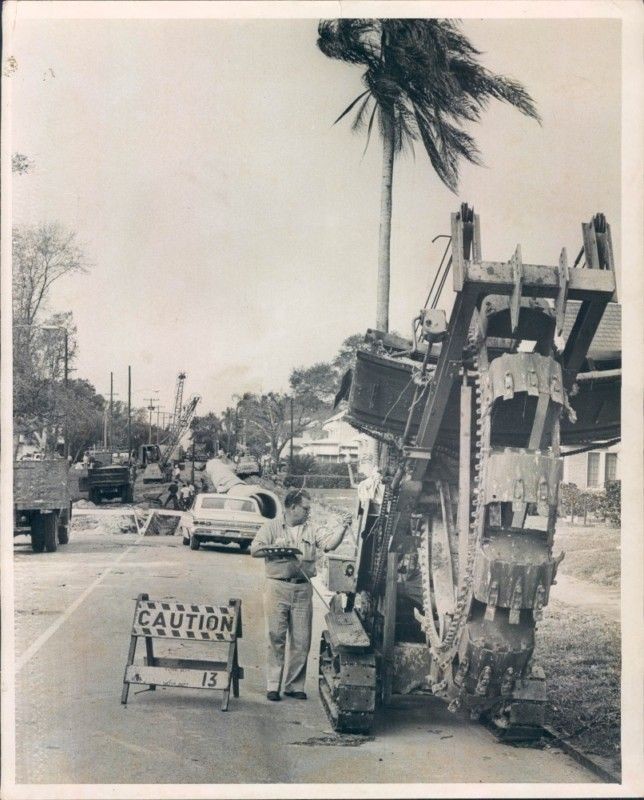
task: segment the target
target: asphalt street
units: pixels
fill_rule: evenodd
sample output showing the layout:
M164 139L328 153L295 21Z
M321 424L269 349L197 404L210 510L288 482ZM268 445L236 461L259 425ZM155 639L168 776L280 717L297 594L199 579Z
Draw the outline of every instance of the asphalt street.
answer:
M317 695L317 647L325 609L316 597L313 641L307 681L308 700L270 703L265 698L264 667L265 638L261 599L263 564L233 547L208 546L193 552L176 537L141 537L135 534L88 529L73 531L70 543L51 554L32 554L26 537L15 540L16 744L16 782L32 784L195 783L435 783L454 782L593 783L599 780L560 751L518 748L498 743L489 731L464 717L450 714L443 703L433 698L400 698L378 717L373 739L334 736ZM220 711L220 693L192 689L160 688L153 692L132 686L126 707L120 701L136 595L146 591L152 599L223 604L233 597L242 599L243 637L239 642L240 663L245 671L238 700L231 696L228 713ZM192 643L169 642L177 654ZM205 659L218 645L202 644Z

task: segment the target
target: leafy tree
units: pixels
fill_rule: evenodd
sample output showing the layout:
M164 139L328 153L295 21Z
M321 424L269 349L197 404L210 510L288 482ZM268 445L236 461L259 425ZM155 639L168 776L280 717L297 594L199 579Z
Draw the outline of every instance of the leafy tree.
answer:
M246 422L246 442L249 450L257 455L265 452L268 444L272 456L277 463L284 448L291 440L291 399L288 395L270 392L265 394L258 395L246 393L239 403L239 410ZM293 401L293 433L294 437L303 431L310 420L310 410L300 402Z
M533 101L521 84L514 80L491 72L479 63L478 58L481 54L460 31L456 21L435 19L335 19L321 21L318 28L318 47L328 57L366 67L362 77L365 88L337 118L336 123L356 108L352 129L356 132L366 128L368 145L374 122L377 121L383 147L376 328L388 332L392 191L395 156L407 146L413 149L413 142L420 140L438 177L452 192L457 190L459 161L463 159L480 165L480 154L472 136L463 127L479 120L490 99L507 102L529 117L540 120Z
M337 374L332 364L325 362L319 362L307 368L303 367L294 369L291 373L289 381L294 395L300 403L313 409L322 406L328 406L332 401L337 389Z
M128 416L127 403L122 401L114 401L112 409L111 440L111 446L114 451L126 451L128 446ZM131 448L136 454L140 445L148 442L149 436L149 414L146 408L131 408ZM157 437L156 426L152 425L152 438L156 443ZM159 429L159 442L166 432ZM102 428L100 435L95 441L102 441ZM107 401L105 407L107 412Z
M88 267L84 254L75 242L75 234L64 230L60 225L53 223L34 226L22 225L14 228L12 245L13 261L13 309L14 321L27 325L35 324L47 301L52 284L66 275L88 272Z
M221 421L217 415L212 412L202 416L195 416L192 421L190 427L195 445L200 446L206 451L208 455L212 456L218 447L219 437L222 427Z
M343 376L352 364L357 347L364 341L364 334L354 334L344 340L336 355L331 362L319 362L309 367L298 367L291 372L290 379L290 385L295 398L314 414L318 411L330 410L335 396L340 386Z
M337 376L341 378L352 365L357 348L364 342L364 334L360 333L356 333L346 338L343 342L339 350L332 363L336 371Z
M233 407L227 407L222 414L222 443L226 451L229 455L235 452L237 448L238 434L238 424L239 420L238 415L237 408Z
M46 320L44 325L28 326L18 324L14 326L13 347L13 390L14 418L24 427L27 420L31 420L32 430L20 432L37 433L42 442L50 449L54 448L64 418L73 416L68 407L68 399L73 396L73 386L64 387L66 348L67 346L67 369L69 373L76 351L76 329L71 311L65 314L56 314Z

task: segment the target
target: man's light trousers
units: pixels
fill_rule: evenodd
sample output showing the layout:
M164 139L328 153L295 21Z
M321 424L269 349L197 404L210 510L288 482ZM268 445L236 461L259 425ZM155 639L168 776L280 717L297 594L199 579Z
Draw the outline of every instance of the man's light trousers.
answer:
M288 638L288 659L283 687L285 692L304 691L306 675L307 660L311 642L312 612L312 588L308 582L298 584L267 578L265 584L264 603L267 637L267 691L280 691L282 676L285 665L285 646Z

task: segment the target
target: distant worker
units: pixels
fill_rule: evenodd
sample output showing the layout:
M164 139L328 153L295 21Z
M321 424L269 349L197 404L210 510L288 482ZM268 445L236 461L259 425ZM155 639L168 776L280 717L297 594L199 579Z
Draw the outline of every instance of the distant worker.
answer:
M178 497L179 485L177 481L173 480L170 484L168 488L168 496L164 502L163 505L164 508L171 505L174 510L180 510Z
M180 477L181 473L181 471L179 467L177 463L173 468L172 473L172 479L177 481Z
M180 502L180 506L182 510L188 510L191 505L192 490L194 490L192 484L181 486L179 492Z
M346 514L342 520L342 527L336 531L312 530L307 522L311 506L310 494L304 489L291 489L284 497L284 514L266 521L251 544L251 554L255 557L262 557L261 549L265 547L293 547L301 551L301 556L279 557L265 557L266 578L264 596L264 605L267 635L267 700L280 701L280 689L285 663L285 647L288 635L289 655L284 682L284 696L306 701L305 685L307 662L311 641L312 613L312 588L309 579L316 575L316 558L320 549L325 552L337 549L351 523L352 515Z

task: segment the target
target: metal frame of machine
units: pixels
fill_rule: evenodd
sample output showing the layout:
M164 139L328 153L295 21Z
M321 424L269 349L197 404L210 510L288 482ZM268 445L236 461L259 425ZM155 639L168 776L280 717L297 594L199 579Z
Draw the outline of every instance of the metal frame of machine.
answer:
M349 396L348 421L386 443L381 452L380 478L361 499L358 515L359 533L357 559L336 559L329 565L329 588L337 591L321 642L319 694L336 731L369 731L378 702L389 703L393 694L424 690L447 700L450 710L465 709L474 717L485 716L509 737L526 739L537 735L544 721L545 677L532 658L536 625L549 598L560 557L552 555L561 471L561 417L566 415L573 430L576 416L569 399L607 304L615 298L615 280L610 227L600 213L582 225L583 249L571 268L564 248L555 267L523 263L520 245L507 262L482 261L479 216L465 205L451 219L451 263L455 299L449 322L437 308L422 308L410 346L387 334L369 331L370 347L358 354ZM558 349L568 300L582 301L564 349ZM388 421L397 404L398 426ZM618 420L604 429L615 435ZM585 267L576 266L585 254Z

